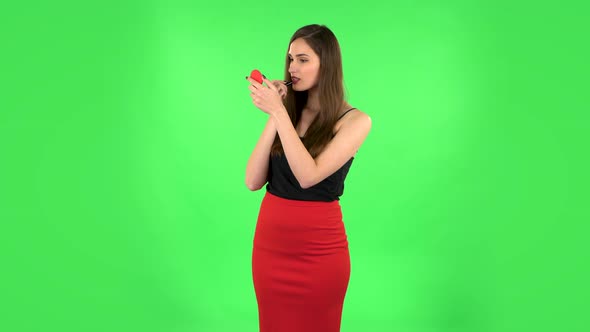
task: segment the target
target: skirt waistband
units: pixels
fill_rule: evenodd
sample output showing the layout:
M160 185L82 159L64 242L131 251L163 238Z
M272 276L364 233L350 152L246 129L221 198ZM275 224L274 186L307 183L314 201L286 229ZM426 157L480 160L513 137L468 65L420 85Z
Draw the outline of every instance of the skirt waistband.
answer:
M340 207L340 204L338 200L328 202L324 201L312 201L296 200L284 198L273 194L267 191L265 195L264 199L271 200L279 204L283 204L291 206L310 207Z

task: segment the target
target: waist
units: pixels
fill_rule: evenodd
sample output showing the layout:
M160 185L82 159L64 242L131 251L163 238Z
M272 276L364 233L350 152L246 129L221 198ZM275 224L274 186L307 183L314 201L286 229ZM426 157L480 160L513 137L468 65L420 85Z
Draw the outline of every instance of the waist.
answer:
M255 246L277 252L293 253L294 252L314 254L328 253L340 248L348 248L347 238L342 218L341 208L338 201L327 202L315 201L303 201L286 199L267 192L262 202L259 213L254 242Z
M331 202L338 201L342 193L337 191L331 191L324 188L313 188L303 189L294 187L284 188L284 186L269 182L266 188L267 192L277 197L293 201L318 202Z

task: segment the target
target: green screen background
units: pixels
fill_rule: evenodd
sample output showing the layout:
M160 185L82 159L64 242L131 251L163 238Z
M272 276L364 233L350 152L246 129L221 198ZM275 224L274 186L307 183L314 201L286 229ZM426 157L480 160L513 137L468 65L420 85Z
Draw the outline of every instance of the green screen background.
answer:
M1 5L0 184L0 330L8 332L49 331L120 332L257 331L257 313L250 263L255 222L264 190L250 193L244 185L244 167L268 117L252 105L244 76L257 67L270 78L281 79L288 40L297 27L312 23L327 24L340 39L348 101L371 116L374 127L354 161L341 202L350 245L352 272L342 318L342 332L371 331L434 332L589 331L589 190L588 42L587 7L571 3L468 1L365 1L350 7L339 1L309 2L230 2L154 1L53 2Z

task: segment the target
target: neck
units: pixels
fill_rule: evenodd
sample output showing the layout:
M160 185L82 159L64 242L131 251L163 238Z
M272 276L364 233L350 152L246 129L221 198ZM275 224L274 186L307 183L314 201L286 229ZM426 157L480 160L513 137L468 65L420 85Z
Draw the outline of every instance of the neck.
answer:
M312 113L316 113L320 111L320 106L319 97L317 93L317 89L313 88L308 91L308 97L306 106L307 110L311 112Z

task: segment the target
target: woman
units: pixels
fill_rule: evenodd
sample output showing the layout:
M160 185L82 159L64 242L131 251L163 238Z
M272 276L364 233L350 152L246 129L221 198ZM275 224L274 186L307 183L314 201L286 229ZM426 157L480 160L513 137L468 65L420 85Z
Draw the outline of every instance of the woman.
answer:
M356 153L370 131L372 121L368 115L349 105L344 99L342 64L339 44L334 34L324 25L308 25L297 30L290 40L286 59L285 78L293 83L288 87L284 81L270 81L264 77L263 85L249 77L251 97L255 106L269 115L269 119L248 161L246 172L246 185L251 190L259 190L266 184L267 190L261 205L255 233L252 262L254 284L259 310L260 332L334 332L340 330L341 314L350 274L350 262L347 239L338 198L343 194L344 181Z

